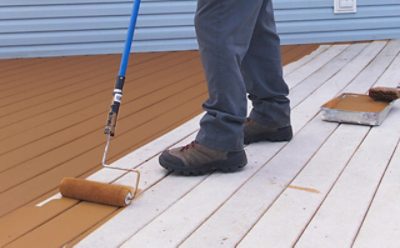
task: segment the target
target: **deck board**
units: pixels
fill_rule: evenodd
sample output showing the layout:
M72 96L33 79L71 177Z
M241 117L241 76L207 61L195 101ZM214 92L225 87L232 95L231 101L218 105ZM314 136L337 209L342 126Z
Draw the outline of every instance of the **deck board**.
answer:
M291 185L318 190L317 194L312 193L291 188L286 189L260 220L248 236L246 244L251 244L255 245L261 242L270 246L282 247L286 247L294 245L304 228L313 216L315 212L339 176L341 172L347 165L348 161L351 157L369 131L369 127L346 125L340 125L329 140L303 170L294 180ZM388 45L374 60L346 89L346 91L358 85L359 93L366 92L370 86L376 83L377 79L385 72L387 66L399 51L400 47ZM274 228L278 222L282 228ZM384 57L386 63L382 63ZM263 233L262 237L259 232ZM390 57L386 56L390 53ZM374 74L370 73L373 70Z
M127 234L129 238L129 232L133 232L131 234L138 228L137 223L136 221L132 223L127 223L127 221L123 221L131 218L129 214L129 213L134 214L139 211L139 213L141 213L140 210L136 208L132 208L132 210L128 213L129 212L124 212L120 214L116 217L111 220L111 222L115 225L111 225L108 227L112 229L109 229L106 227L100 229L99 235L97 235L92 238L90 238L90 241L87 246L88 247L91 245L98 245L102 243L107 241L101 238L102 234L100 233L108 233L108 238L111 234L112 236L118 240L118 245L120 241L121 243L121 238L127 238L126 236ZM153 203L157 209L158 208L161 212L162 206L159 205L161 204L156 204L156 203L159 199L160 198L155 198ZM164 183L164 179L163 181L156 185L152 192L153 193L156 189L156 188L161 190L165 188L157 185ZM362 50L361 49L365 47L365 45L360 45L356 46L355 50L360 52ZM118 229L118 233L112 234L111 233L113 228ZM317 125L315 125L310 128L308 132L313 132L313 131ZM303 92L303 97L305 98L307 97L309 93L304 91ZM237 174L238 177L239 175L239 179L244 180L241 175L242 174ZM182 185L178 188L181 190L186 185ZM115 228L115 226L120 227L124 226L126 228ZM266 147L261 147L262 150L266 150ZM216 188L221 188L223 184L222 184L218 187L213 187ZM147 205L147 209L150 208L151 204ZM299 124L298 128L300 129L301 125L302 124L298 123ZM263 151L262 154L268 153L267 152L267 151ZM282 155L283 159L284 158L288 155ZM294 89L291 94L296 91L296 89ZM296 108L294 108L294 112L297 112ZM139 217L135 215L135 220ZM230 175L226 177L228 178L232 177ZM307 159L307 155L303 158ZM164 194L160 193L160 197ZM143 233L143 237L147 236ZM308 122L304 122L303 125L304 125ZM335 68L331 67L333 71ZM134 244L128 243L132 246ZM141 216L145 213L142 213L143 214L139 214ZM353 51L349 51L350 54ZM295 105L296 107L296 103L292 103ZM307 114L307 111L303 112ZM319 121L315 123L319 124ZM319 147L317 145L315 149ZM260 151L257 151L257 153L260 153ZM218 174L214 176L218 177ZM155 235L158 237L159 235L160 234ZM259 166L263 165L261 163ZM322 85L323 81L322 82L320 81ZM356 52L353 56L355 56ZM276 146L280 146L282 145L278 145ZM196 181L199 179L195 179ZM220 230L224 230L226 229L222 229ZM301 147L302 145L298 146ZM189 189L186 190L190 190L190 187ZM326 66L329 67L329 65ZM315 80L317 80L316 77ZM300 99L299 102L301 102ZM127 213L127 215L124 214ZM187 226L186 223L185 226Z
M55 192L59 180L64 176L87 176L99 169L99 158L102 153L104 142L101 131L108 106L119 57L115 55L27 59L0 61L5 66L0 67L0 106L1 114L0 118L1 130L0 157L5 163L0 164L0 246L7 244L16 247L41 243L45 246L59 246L69 242L75 243L121 210L113 208L106 208L97 212L97 205L86 206L76 201L68 200L53 201L40 208L33 206ZM203 74L197 52L177 52L175 53L153 53L136 55L128 71L126 89L118 127L118 136L114 139L110 157L111 162L121 157L127 162L125 155L182 124L200 113L201 102L207 97ZM316 49L317 45L284 47L282 49L284 64L297 60ZM76 228L66 228L49 243L43 238L58 230L61 222L65 227L68 221L73 222L79 219ZM150 187L164 178L165 174L143 182L145 187ZM146 148L154 157L167 145L161 145L159 150L153 151L153 147ZM90 208L94 213L87 218L80 218L80 213L84 213ZM188 135L196 130L198 123L193 122L188 130ZM143 174L151 175L158 166L155 162L148 172ZM143 157L144 161L149 157Z
M264 144L261 150L253 151L254 146L251 146L246 150L249 155L249 163L251 167L235 175L229 175L224 177L219 174L212 175L200 186L193 190L186 196L187 200L181 200L137 233L132 236L122 247L128 247L143 246L156 247L164 243L171 247L175 247L181 243L187 235L196 230L199 225L217 210L220 205L224 203L228 198L246 182L247 176L246 172L253 176L252 169L256 170L257 174L264 175L260 178L264 180L269 179L276 182L279 188L281 184L286 185L298 172L326 139L334 130L336 126L329 123L321 124L319 118L309 122L315 115L318 112L319 106L325 101L319 97L309 98L291 111L293 116L302 117L301 121L292 121L294 130L302 130L301 134L295 136L294 140L291 142L275 156L269 154L268 147ZM335 85L327 84L325 89L331 89L331 95L336 94ZM263 173L265 171L275 176L275 180ZM183 230L173 228L173 226L183 226L184 223L185 229ZM257 189L251 189L256 192L263 185L260 180ZM231 190L230 192L219 197L220 192L224 192L226 190ZM374 47L373 43L362 51L368 51L368 47ZM242 200L248 204L250 199L246 198ZM284 146L282 144L273 144L274 147ZM206 195L214 195L208 201ZM258 166L267 169L258 171ZM359 56L353 60L362 60ZM157 237L157 239L148 239L148 237ZM272 187L268 185L267 187L270 192ZM209 190L208 194L201 194ZM375 48L376 54L380 51ZM363 46L353 45L357 48ZM308 128L303 130L304 125ZM261 166L267 163L266 167ZM251 245L248 247L258 247ZM314 93L316 96L321 94ZM215 189L220 189L216 192L215 193ZM250 156L254 153L254 157ZM197 214L193 215L193 211ZM301 150L301 152L295 152Z
M364 247L368 246L375 247L398 247L398 238L400 235L400 230L398 227L400 220L400 204L399 200L400 186L400 181L398 180L400 176L400 146L398 146L396 151L393 155L390 163L387 169L369 210L364 220L364 222L355 240L354 247Z
M397 212L398 208L393 203L385 207L385 202L397 196L398 188L389 188L398 186L398 173L390 173L398 163L397 154L400 135L398 103L382 126L373 128L322 122L318 114L320 105L341 92L347 91L365 93L372 85L396 86L400 80L399 66L400 56L400 41L379 41L365 44L337 45L328 48L291 71L295 83L288 82L292 87L290 96L293 101L292 122L296 135L290 143L256 144L246 147L250 165L242 172L230 175L216 173L200 177L188 178L165 174L158 166L154 155L138 168L146 172L144 178L149 179L148 184L143 185L144 193L132 206L124 209L78 244L78 247L91 247L100 245L130 247L175 247L179 245L186 247L211 246L238 247L257 247L269 244L274 247L287 247L293 245L300 247L350 247L354 242L359 248L369 244L369 239L379 245L379 238L384 238L387 245L395 247L399 228L398 222L390 222L385 233L375 228L385 224L378 216L386 215L384 219L390 218L389 208ZM182 140L182 136L172 140L165 147L190 141L194 134L192 129L186 135L192 135ZM329 60L317 63L313 60L326 53L330 56ZM116 175L107 177L105 171L100 171L102 180L111 180ZM123 159L116 163L120 166L130 166ZM118 181L127 183L124 177ZM78 241L72 239L70 245ZM164 196L171 193L171 198ZM134 154L129 158L134 160Z
M341 176L307 228L297 244L300 247L304 247L311 243L316 245L329 243L332 247L352 245L354 239L362 223L366 213L374 197L377 188L395 149L399 141L400 131L398 109L394 109L386 121L379 128L373 128ZM396 81L400 78L399 67L400 57L397 57L378 82L380 86L396 86ZM340 228L337 228L335 223L340 223Z

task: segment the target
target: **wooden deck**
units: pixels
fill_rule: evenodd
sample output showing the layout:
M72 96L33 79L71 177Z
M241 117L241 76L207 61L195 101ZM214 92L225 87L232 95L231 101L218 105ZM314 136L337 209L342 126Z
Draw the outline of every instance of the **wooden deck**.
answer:
M75 243L96 227L120 211L113 208L78 202L66 199L52 202L41 207L36 207L37 204L57 192L58 183L63 176L86 177L99 169L101 156L104 148L104 137L102 131L109 105L115 74L118 68L119 56L115 55L92 56L6 60L0 60L0 156L1 160L0 167L0 246L19 247L34 246L41 247L57 247L67 243ZM201 104L206 97L206 89L199 57L197 52L176 52L172 53L156 53L136 54L128 72L124 98L117 129L117 136L113 141L110 153L111 162L121 157L128 159L131 152L184 123L201 113ZM309 44L308 46L287 46L282 49L285 64L295 61L319 47ZM159 151L150 147L148 152Z
M330 123L322 121L319 112L321 104L342 92L365 93L372 85L397 86L400 82L400 41L378 41L370 43L345 44L321 47L309 56L285 67L286 79L291 88L292 122L296 135L291 142L254 144L246 147L249 164L242 172L230 174L215 173L198 177L184 177L167 174L157 163L157 154L167 147L181 145L191 141L196 133L199 116L116 162L117 166L130 167L134 164L144 173L141 188L144 192L133 205L124 209L78 244L77 247L298 247L399 247L400 227L400 145L400 103L396 103L389 116L381 126L375 127ZM119 177L108 170L101 170L90 178L109 182L130 183L126 176ZM33 237L69 219L59 217L16 242L33 242ZM71 212L90 213L91 204L82 203L71 208Z

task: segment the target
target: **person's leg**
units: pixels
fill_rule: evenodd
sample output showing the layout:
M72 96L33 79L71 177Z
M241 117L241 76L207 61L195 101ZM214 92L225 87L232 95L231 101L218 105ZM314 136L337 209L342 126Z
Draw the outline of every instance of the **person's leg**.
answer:
M249 98L253 104L253 108L250 114L250 119L255 121L260 124L273 129L290 126L290 103L287 97L289 91L288 87L283 78L280 49L280 40L278 34L277 36L273 11L272 0L264 0L264 2L257 21L249 49L243 61L241 69L246 83L247 92L249 93Z
M247 112L246 88L241 71L241 64L248 50L253 33L260 10L263 4L263 0L198 0L198 8L195 19L196 30L199 47L208 85L209 93L209 99L202 105L206 113L200 123L201 128L196 138L197 143L213 149L224 151L239 151L243 149L243 124L245 120Z
M198 0L198 8L195 19L195 23L200 52L207 79L209 92L209 98L203 105L206 112L200 123L200 130L194 142L187 146L164 151L159 158L160 165L169 171L187 175L196 175L208 173L217 170L225 172L231 172L239 170L247 164L247 160L243 145L243 124L246 118L247 111L246 88L240 68L244 57L247 52L260 9L264 0Z

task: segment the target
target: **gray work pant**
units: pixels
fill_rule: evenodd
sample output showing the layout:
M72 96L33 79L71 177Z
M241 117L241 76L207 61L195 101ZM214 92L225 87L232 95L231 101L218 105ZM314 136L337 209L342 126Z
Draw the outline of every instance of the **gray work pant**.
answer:
M206 112L200 123L200 130L196 138L197 142L211 148L227 151L237 151L243 149L243 124L246 119L247 111L247 105L246 92L254 105L249 117L272 128L290 126L290 103L287 97L289 90L283 78L280 50L280 41L276 31L273 9L271 0L198 0L198 7L195 18L195 24L200 53L208 84L209 98L202 106Z

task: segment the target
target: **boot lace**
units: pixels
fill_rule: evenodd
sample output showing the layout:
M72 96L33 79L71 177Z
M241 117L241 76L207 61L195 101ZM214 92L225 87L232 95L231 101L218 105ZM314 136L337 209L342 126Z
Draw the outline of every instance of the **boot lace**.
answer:
M191 142L191 143L187 145L182 147L180 151L186 151L195 147L196 142L195 141Z

